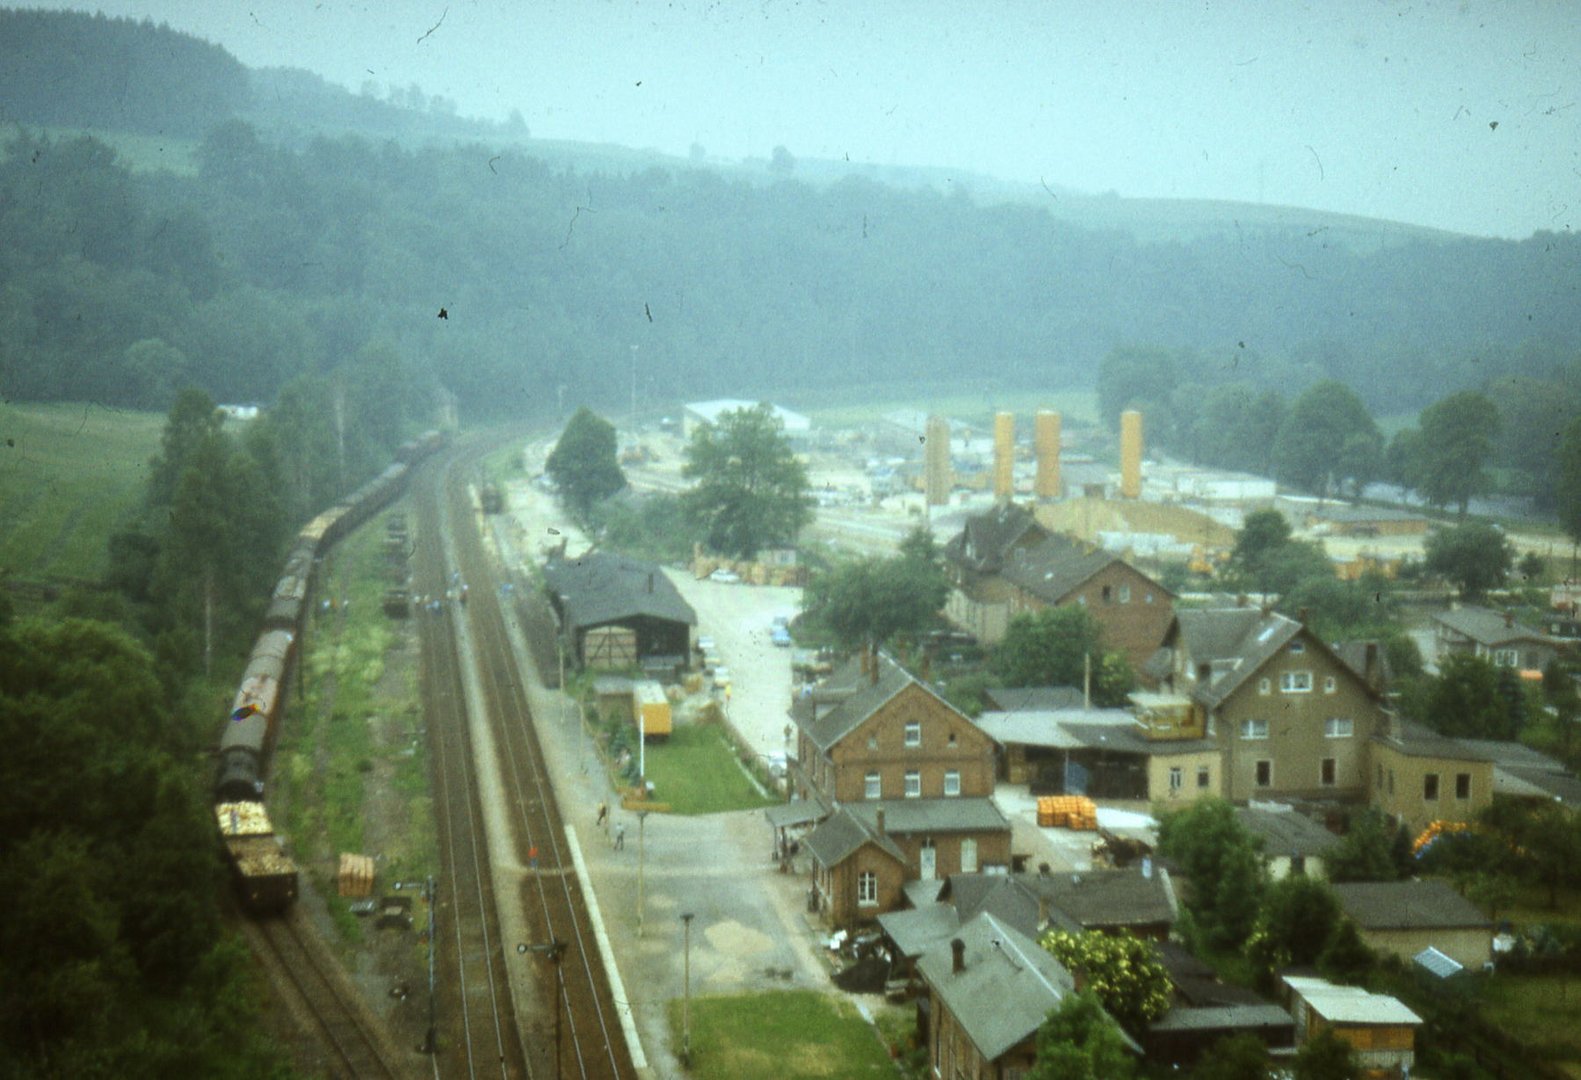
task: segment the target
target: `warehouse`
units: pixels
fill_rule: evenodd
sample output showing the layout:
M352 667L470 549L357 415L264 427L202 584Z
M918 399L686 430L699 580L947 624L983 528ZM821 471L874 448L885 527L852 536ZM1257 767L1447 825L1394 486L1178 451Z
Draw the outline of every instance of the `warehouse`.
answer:
M679 671L685 667L697 622L696 615L658 565L612 553L592 552L575 559L551 560L542 570L549 598L570 649L567 658L584 667L607 670L639 667Z

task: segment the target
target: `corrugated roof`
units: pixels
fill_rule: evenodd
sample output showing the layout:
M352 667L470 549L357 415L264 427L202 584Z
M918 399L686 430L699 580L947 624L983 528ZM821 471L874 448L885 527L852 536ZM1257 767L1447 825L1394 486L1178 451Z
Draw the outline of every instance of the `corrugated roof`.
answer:
M1413 956L1414 963L1438 978L1448 978L1465 970L1464 965L1430 945Z
M1420 1025L1422 1019L1397 999L1387 995L1374 994L1360 987L1336 985L1319 977L1284 976L1283 981L1320 1016L1331 1023L1382 1025Z
M1082 707L1084 696L1079 688L1067 686L1039 686L1041 687L989 688L983 691L984 698L994 706L997 711L1008 712L1031 711L1048 711Z
M962 925L955 939L964 943L964 970L954 971L953 950L949 940L923 955L917 967L985 1059L992 1063L1035 1033L1050 1012L1074 989L1074 978L1056 959L1023 934L986 913Z

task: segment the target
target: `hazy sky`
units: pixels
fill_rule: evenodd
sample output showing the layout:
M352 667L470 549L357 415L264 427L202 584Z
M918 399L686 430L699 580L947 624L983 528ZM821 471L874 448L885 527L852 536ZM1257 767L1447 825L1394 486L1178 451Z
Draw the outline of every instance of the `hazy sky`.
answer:
M1581 223L1581 16L1573 0L1441 3L1249 0L1169 3L1090 0L773 0L702 2L631 0L105 0L101 3L42 3L151 18L220 43L246 64L302 66L344 85L409 83L456 100L462 113L501 120L517 107L536 136L624 143L683 155L695 141L716 157L766 157L777 143L799 156L960 167L1003 177L1137 196L1209 197L1296 205L1389 218L1478 234L1520 237L1539 229L1566 230Z

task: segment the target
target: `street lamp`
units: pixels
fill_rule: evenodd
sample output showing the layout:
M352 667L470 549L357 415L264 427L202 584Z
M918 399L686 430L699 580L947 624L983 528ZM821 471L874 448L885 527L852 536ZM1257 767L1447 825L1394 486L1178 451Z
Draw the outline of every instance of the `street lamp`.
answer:
M515 949L520 956L530 952L546 955L554 967L556 978L556 988L557 1000L555 1012L555 1033L556 1063L555 1075L557 1079L562 1076L562 1004L565 994L561 959L568 945L551 936L551 940L546 944L533 944L519 943Z
M644 923L644 877L645 855L645 820L650 810L638 810L637 814L639 821L639 864L637 898L638 932L639 938L643 937Z
M690 926L695 913L687 912L681 914L684 928L684 972L683 995L683 1036L681 1058L682 1064L690 1068L689 990L690 982L689 970L690 948Z

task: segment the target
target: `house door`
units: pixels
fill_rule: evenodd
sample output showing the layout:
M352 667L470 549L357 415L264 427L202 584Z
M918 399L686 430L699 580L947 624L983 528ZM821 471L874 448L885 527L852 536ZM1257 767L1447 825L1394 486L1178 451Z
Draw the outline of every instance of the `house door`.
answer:
M922 880L934 880L936 876L936 850L931 840L925 840L920 849L919 856L920 866L919 875Z

